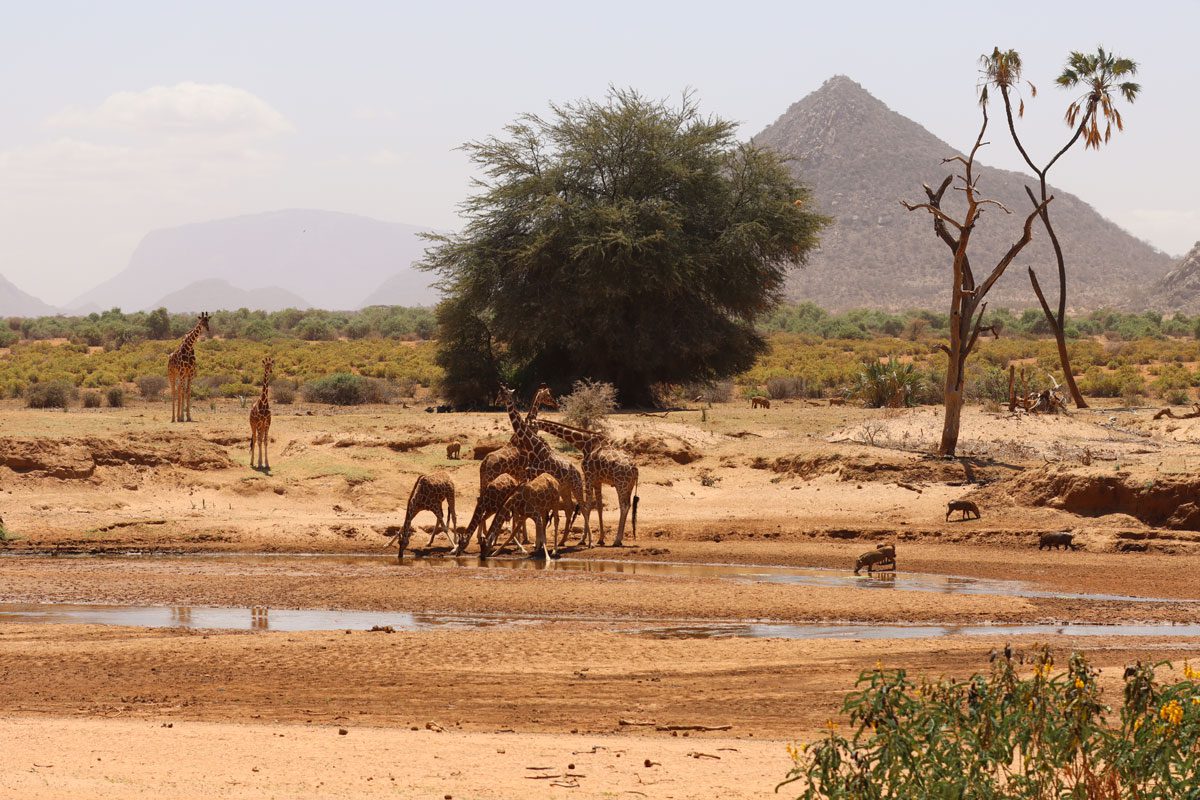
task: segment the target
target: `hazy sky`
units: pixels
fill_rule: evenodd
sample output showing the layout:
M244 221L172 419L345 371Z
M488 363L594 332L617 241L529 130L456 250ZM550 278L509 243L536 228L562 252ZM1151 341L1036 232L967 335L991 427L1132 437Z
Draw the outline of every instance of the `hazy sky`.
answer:
M322 208L441 228L457 227L456 205L469 189L470 165L457 145L497 132L522 111L544 111L548 102L602 96L610 83L665 97L693 87L704 109L741 122L744 136L753 135L833 74L848 74L887 104L960 148L968 145L978 122L973 100L978 55L998 44L1022 51L1028 76L1042 90L1026 111L1032 144L1041 153L1067 134L1061 119L1068 96L1052 84L1068 50L1105 45L1140 62L1143 97L1124 113L1128 130L1100 154L1077 149L1055 170L1054 183L1078 194L1123 227L1176 255L1200 238L1200 221L1196 33L1200 28L1200 1L1074 4L1043 2L979 4L982 14L965 20L963 3L649 2L294 2L0 2L0 274L50 303L62 303L123 268L137 242L152 228L288 207ZM1016 156L998 130L984 156L989 164L1017 168Z

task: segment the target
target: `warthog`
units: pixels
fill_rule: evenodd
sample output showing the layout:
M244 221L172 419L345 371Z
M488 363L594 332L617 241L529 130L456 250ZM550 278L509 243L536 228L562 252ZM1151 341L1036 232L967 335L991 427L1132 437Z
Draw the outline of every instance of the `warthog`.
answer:
M446 451L447 459L461 459L461 444L456 442L447 445Z
M846 405L846 397L831 397L828 402L830 406L842 406Z
M770 407L770 399L763 397L752 397L751 400L752 409L762 408L769 409Z
M1040 535L1039 540L1039 550L1046 549L1055 549L1066 548L1072 550L1078 549L1073 542L1073 534L1068 532L1048 532Z
M956 511L961 512L960 520L967 520L971 514L974 519L980 519L980 512L978 507L974 502L965 500L956 500L948 503L948 510L946 516L946 521L948 521L952 513Z
M895 546L890 544L879 544L874 550L864 553L857 558L853 574L858 575L861 569L866 567L869 574L877 568L894 570L896 566L895 559Z

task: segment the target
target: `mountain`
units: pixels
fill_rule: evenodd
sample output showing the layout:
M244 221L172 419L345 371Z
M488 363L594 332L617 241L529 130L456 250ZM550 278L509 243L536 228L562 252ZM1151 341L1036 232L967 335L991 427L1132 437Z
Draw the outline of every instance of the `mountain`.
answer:
M1200 242L1197 242L1189 253L1181 259L1176 267L1149 287L1144 296L1139 299L1138 305L1168 312L1200 313Z
M179 292L197 281L220 280L236 286L275 286L330 309L354 309L389 276L413 274L411 264L422 257L426 243L418 235L423 228L343 213L315 210L284 210L211 221L152 231L137 246L125 270L75 299L70 305L137 310L152 308L161 297ZM428 288L413 295L411 304L436 302L436 293Z
M45 316L59 314L58 310L35 297L21 290L2 276L0 276L0 316Z
M195 282L180 290L169 294L152 304L153 308L164 307L172 313L226 310L234 310L242 308L272 312L288 308L307 309L313 306L296 294L278 287L268 287L251 290L240 289L223 280L209 279Z
M836 221L822 233L820 251L813 254L807 267L794 272L787 287L790 299L810 300L830 309L857 307L945 309L949 302L950 250L933 234L930 216L924 211L908 212L899 201L925 202L922 183L936 187L955 165L942 164L943 159L962 153L909 119L893 111L850 78L836 75L753 138L756 144L771 148L788 158L793 175L812 190L816 206ZM1170 257L1122 230L1076 196L1051 188L1053 222L1068 261L1068 304L1074 311L1118 304L1133 291L1164 275L1171 267ZM1017 238L1030 204L1022 186L1036 181L1020 173L981 166L976 160L981 195L1003 202L1013 214L987 208L973 234L972 262L977 276L989 270ZM1029 308L1038 305L1024 267L1034 266L1053 305L1057 295L1056 266L1048 238L1041 226L1034 228L1034 238L987 296L993 307ZM998 142L1008 133L994 120L989 134ZM947 209L960 214L964 203L957 191Z
M403 306L430 305L431 303L423 299L428 297L431 291L429 284L438 278L435 275L414 270L406 270L387 279L362 301L361 307L376 305L399 305ZM420 303L417 298L422 298Z

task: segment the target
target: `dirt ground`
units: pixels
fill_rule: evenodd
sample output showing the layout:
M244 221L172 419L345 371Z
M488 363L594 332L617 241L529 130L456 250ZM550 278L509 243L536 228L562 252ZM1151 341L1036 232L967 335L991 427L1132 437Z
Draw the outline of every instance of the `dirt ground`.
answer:
M655 638L638 627L643 622L938 623L1195 622L1198 597L1200 420L1151 420L1151 412L1104 409L1048 419L968 409L959 461L928 457L940 417L934 408L895 412L794 402L754 411L739 403L659 415L620 415L611 434L634 450L641 470L637 535L622 549L569 547L568 559L819 567L848 573L856 555L885 540L896 544L900 571L1010 581L1038 591L1151 597L1157 602L928 592L736 581L698 570L686 575L460 567L386 556L384 530L399 521L415 475L443 468L456 480L458 523L468 520L478 489L478 462L446 459L445 444L503 442L511 431L503 414L430 414L394 406L339 410L313 406L276 406L269 476L249 469L246 412L234 401L196 408L197 423L171 426L166 403L64 413L25 410L0 403L0 512L6 532L0 564L0 603L78 603L464 613L543 617L535 623L413 631L239 631L8 622L0 624L0 732L10 768L0 772L0 795L134 797L163 792L182 797L528 797L765 797L787 770L784 742L814 735L837 711L857 672L880 662L932 678L980 671L1003 637L955 635L923 639ZM1009 637L1019 648L1083 649L1097 661L1114 693L1122 666L1139 658L1195 659L1200 640L1183 637ZM946 502L964 497L980 504L982 520L946 520ZM1037 549L1040 532L1074 532L1078 551ZM192 557L188 554L374 554L376 558ZM605 520L610 542L617 512L610 492ZM719 727L717 732L657 730L682 725ZM412 537L419 555L428 536Z

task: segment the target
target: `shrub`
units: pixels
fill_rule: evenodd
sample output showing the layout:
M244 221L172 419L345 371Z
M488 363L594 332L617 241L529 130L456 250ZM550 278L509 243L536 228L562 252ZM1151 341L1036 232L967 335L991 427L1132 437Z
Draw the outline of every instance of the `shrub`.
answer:
M28 408L57 408L66 409L70 403L78 397L78 391L74 385L68 381L62 380L47 381L32 384L25 390L26 404Z
M82 406L85 408L99 408L102 406L100 393L93 391L89 391L82 394Z
M922 378L912 363L901 363L890 357L887 362L868 362L859 374L854 393L869 407L888 407L895 408L911 406L916 402L916 395L922 384Z
M109 407L114 408L120 408L125 406L125 393L123 388L118 386L111 386L106 393L106 397Z
M605 427L605 419L616 409L616 388L610 383L593 381L585 379L574 382L572 393L561 399L560 406L567 424L591 430L601 429Z
M158 400L166 389L168 385L167 379L160 375L145 375L136 378L135 382L142 397L147 400Z
M318 318L309 317L305 319L296 327L294 332L299 338L310 341L329 341L336 338L336 334L329 322Z
M271 398L272 402L282 405L289 405L293 403L295 399L296 389L294 382L289 380L275 379L271 385Z
M806 381L802 378L797 376L781 376L769 378L766 383L767 395L772 399L789 399L808 396Z
M348 373L337 373L305 384L302 391L305 400L310 402L344 406L387 402L387 387L383 382Z
M959 681L947 679L916 685L901 668L864 671L842 705L852 730L844 737L831 723L827 734L811 744L787 747L795 765L780 786L803 781L803 800L870 798L1036 800L1047 798L1163 798L1194 798L1195 777L1200 769L1200 750L1194 746L1200 734L1200 672L1185 664L1183 681L1160 685L1154 667L1140 662L1124 671L1124 704L1113 726L1094 670L1082 655L1071 655L1064 670L1055 675L1053 655L1045 648L1033 655L1031 676L1008 648L994 660L990 672Z
M976 368L968 370L965 391L966 399L982 402L988 401L1007 404L1009 398L1008 389L1008 372L992 365L980 365Z
M15 344L20 340L20 334L16 331L6 328L0 329L0 348L5 348L10 347Z
M679 392L681 399L691 402L695 402L708 403L718 403L730 401L733 397L734 385L731 381L706 381L704 382L693 382L682 385Z

